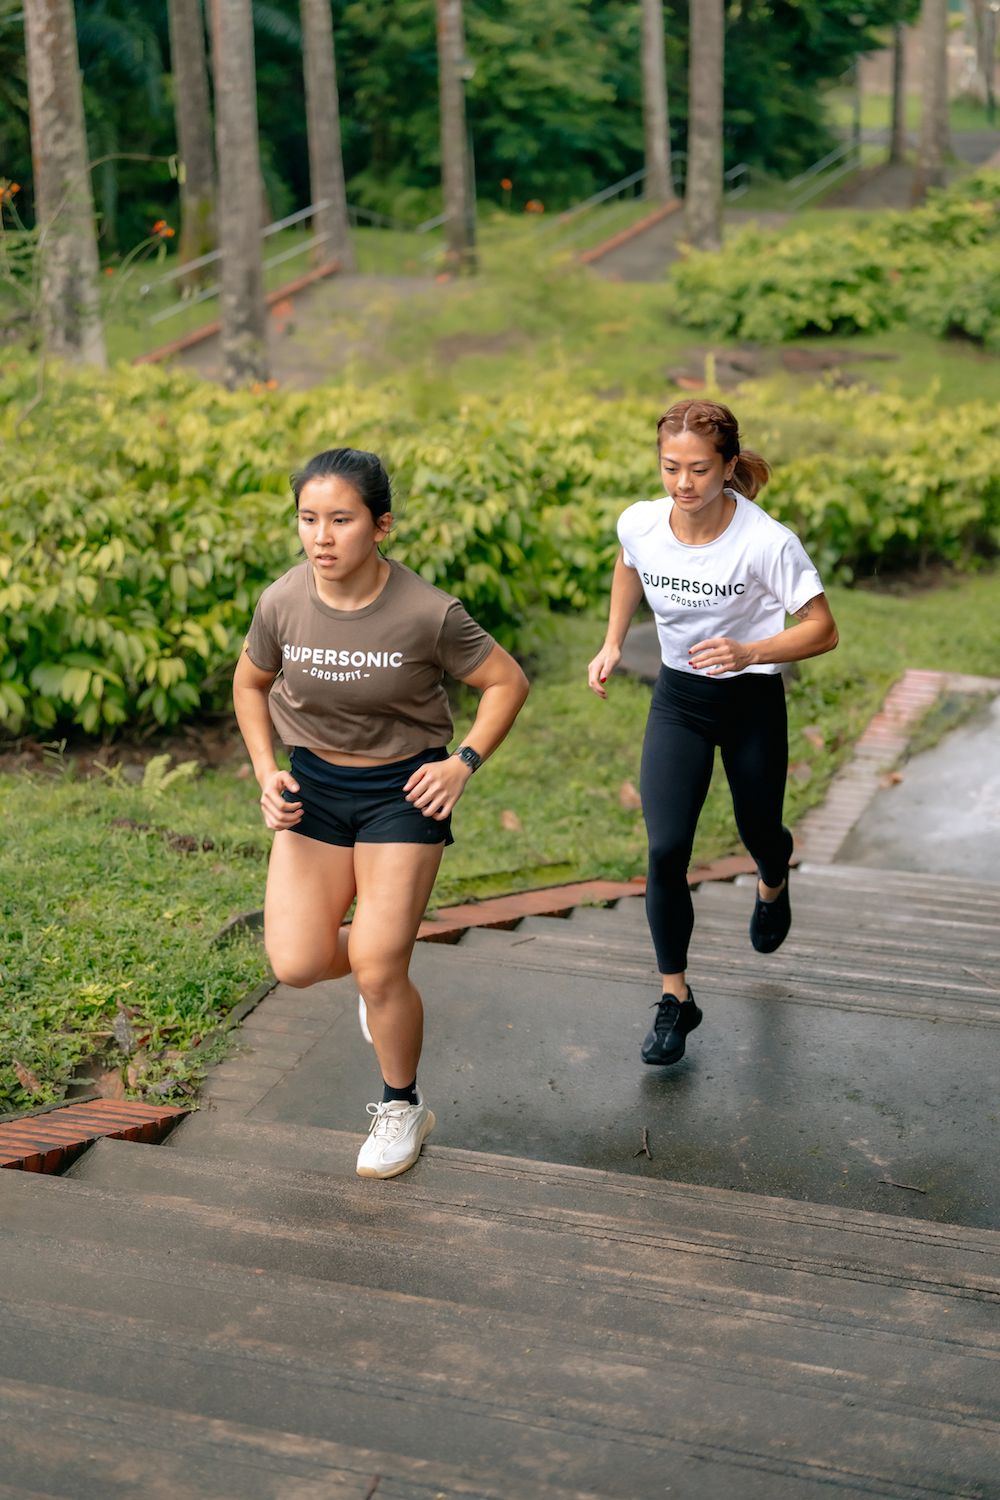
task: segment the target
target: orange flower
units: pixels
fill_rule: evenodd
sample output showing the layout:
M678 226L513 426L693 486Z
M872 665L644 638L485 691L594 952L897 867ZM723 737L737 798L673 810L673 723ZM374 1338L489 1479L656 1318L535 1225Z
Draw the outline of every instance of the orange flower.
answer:
M162 232L163 237L166 238L174 237L176 232L174 229L168 226Z
M511 191L513 186L512 180L506 177L500 180L500 187L505 191Z
M108 266L104 268L103 274L106 276L112 276L114 273L114 267Z
M160 234L167 226L167 220L161 219L156 221L152 227L152 234Z
M531 199L526 202L524 208L524 212L539 214L544 213L545 209L542 201L535 199Z

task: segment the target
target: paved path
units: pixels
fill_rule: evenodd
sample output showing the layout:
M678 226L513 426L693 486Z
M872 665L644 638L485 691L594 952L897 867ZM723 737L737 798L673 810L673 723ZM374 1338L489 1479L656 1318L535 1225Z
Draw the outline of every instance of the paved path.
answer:
M432 309L450 294L450 284L438 284L428 276L338 275L303 291L292 300L276 304L268 316L268 347L270 375L288 389L309 389L349 370L352 359L363 355L367 360L385 353L387 364L391 350L388 342L392 311L401 299ZM222 381L223 371L220 339L212 336L174 359L207 380Z
M839 851L838 859L854 865L957 876L1000 885L1000 694L968 721L948 734L939 744L902 765L901 780L881 788Z
M662 279L668 267L677 257L686 235L685 218L682 211L669 216L594 263L593 270L608 279L631 281L649 281ZM738 229L752 222L765 227L775 227L786 222L790 215L776 212L756 213L727 207L725 215L726 230Z

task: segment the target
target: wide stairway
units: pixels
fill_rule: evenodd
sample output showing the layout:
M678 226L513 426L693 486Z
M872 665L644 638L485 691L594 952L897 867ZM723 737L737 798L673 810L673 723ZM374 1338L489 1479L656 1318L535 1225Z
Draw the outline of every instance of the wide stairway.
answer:
M996 1026L1000 1018L1000 887L832 866L793 873L794 937L772 960L752 954L746 939L749 887L707 884L698 891L695 985L706 1019L675 1070L644 1070L637 1060L654 968L639 901L467 935L458 946L420 945L414 966L431 1018L425 1088L441 1122L414 1171L386 1184L357 1179L358 1101L370 1091L371 1055L357 1031L349 985L328 986L330 1020L298 1069L246 1111L203 1110L160 1147L102 1140L63 1179L0 1171L0 1497L292 1500L594 1497L747 1500L1000 1495L1000 1203L997 1168ZM327 1117L320 1123L309 1068L326 1081Z

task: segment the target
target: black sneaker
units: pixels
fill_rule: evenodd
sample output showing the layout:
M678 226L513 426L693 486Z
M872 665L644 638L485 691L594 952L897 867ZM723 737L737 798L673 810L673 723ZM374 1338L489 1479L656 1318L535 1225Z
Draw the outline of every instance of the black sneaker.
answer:
M766 902L761 899L758 892L749 926L750 939L755 950L762 953L772 953L780 947L790 930L791 917L788 874L784 886L774 901Z
M664 994L655 1005L656 1014L651 1028L642 1045L641 1056L645 1063L653 1065L670 1065L680 1060L684 1055L687 1035L699 1025L702 1019L702 1012L694 1002L693 993L688 986L689 1000L682 1003L672 994Z

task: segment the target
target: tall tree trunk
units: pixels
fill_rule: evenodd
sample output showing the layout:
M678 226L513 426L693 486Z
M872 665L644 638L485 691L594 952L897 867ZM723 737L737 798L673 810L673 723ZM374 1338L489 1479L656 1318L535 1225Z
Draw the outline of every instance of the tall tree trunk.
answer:
M216 244L216 188L204 22L201 0L168 0L169 27L177 145L182 167L180 190L181 220L178 252L181 263L192 260L214 249Z
M355 263L348 216L343 164L335 55L330 0L300 0L303 37L303 52L310 176L310 195L313 203L323 202L327 205L315 215L314 226L322 241L313 248L314 264L334 259L343 271L354 271Z
M690 0L688 153L686 196L686 227L689 239L699 249L718 249L722 240L723 156L722 133L723 111L724 25L724 0Z
M916 171L913 188L913 202L921 202L929 188L943 186L946 180L946 156L949 142L948 99L948 0L924 0L921 15L921 27L923 51L922 110Z
M645 197L653 201L663 203L675 198L671 170L663 10L662 0L642 0L642 40L641 55L645 141Z
M466 68L462 0L437 0L437 36L439 69L440 131L446 247L445 263L450 269L472 271L476 269L474 208L472 197L465 111L464 86Z
M996 58L997 14L989 0L971 0L971 12L970 19L976 62L976 94L986 106L988 123L992 126L995 118L995 82Z
M892 105L889 160L893 163L902 163L905 157L907 138L906 130L905 49L906 28L900 23L895 23L893 30Z
M250 0L212 0L213 53L216 111L216 149L219 177L222 341L225 381L230 388L267 377L266 321L260 234L261 176L259 153L254 52Z
M25 0L24 10L36 219L40 229L41 321L46 351L73 361L105 366L106 357L98 294L98 259L92 190L89 170L73 0Z

